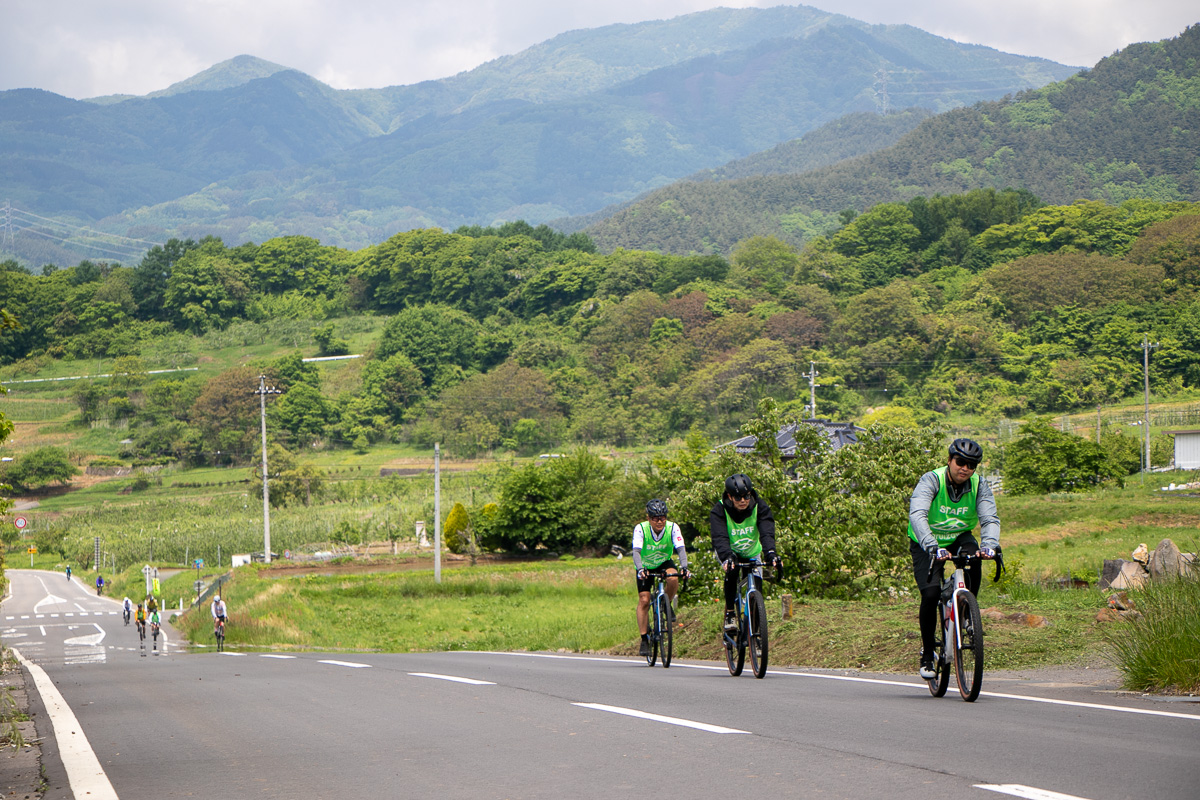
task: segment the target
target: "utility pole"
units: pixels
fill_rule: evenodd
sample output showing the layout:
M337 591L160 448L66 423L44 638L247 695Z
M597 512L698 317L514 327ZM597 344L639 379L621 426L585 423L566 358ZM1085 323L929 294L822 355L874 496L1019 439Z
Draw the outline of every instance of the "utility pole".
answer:
M1144 335L1142 346L1144 359L1144 419L1145 469L1149 473L1151 466L1150 416L1149 411L1149 393L1150 389L1148 367L1149 355L1151 351L1158 348L1159 344L1149 342L1148 335Z
M265 399L268 394L282 394L282 390L272 387L265 387L265 375L260 375L260 388L253 393L260 396L260 410L262 453L263 508L264 524L264 563L270 563L271 559L268 468L266 430L265 421Z
M1101 404L1097 404L1096 409L1097 416L1096 417L1096 443L1099 444L1101 440Z
M810 418L815 420L817 416L815 398L815 389L819 384L816 383L816 378L819 374L815 368L815 361L810 361L810 373L808 373L810 392Z
M435 532L434 541L435 583L441 583L441 560L440 556L441 542L440 509L440 444L435 443L434 453L435 457L434 472L434 524Z

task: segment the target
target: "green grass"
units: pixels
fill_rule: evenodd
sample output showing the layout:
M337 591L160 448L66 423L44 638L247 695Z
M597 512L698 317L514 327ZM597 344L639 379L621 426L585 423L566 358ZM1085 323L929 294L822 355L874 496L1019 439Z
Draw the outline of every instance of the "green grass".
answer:
M628 640L635 596L627 565L610 560L593 564L571 561L542 564L444 570L442 584L435 583L431 572L397 572L380 575L272 577L254 567L238 568L235 580L221 591L231 609L227 638L228 645L400 652L430 650L558 650L583 651L612 648ZM208 609L198 609L175 622L193 641L207 642L211 637Z
M1200 573L1193 572L1190 576L1163 583L1151 583L1128 594L1142 616L1106 630L1106 639L1112 648L1126 688L1138 691L1151 691L1177 693L1195 693L1200 690Z

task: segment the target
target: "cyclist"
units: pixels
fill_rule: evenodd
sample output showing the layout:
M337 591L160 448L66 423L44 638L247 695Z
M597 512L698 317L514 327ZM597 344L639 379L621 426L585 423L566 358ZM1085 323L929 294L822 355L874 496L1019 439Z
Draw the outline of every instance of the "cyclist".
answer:
M136 625L140 635L141 634L144 638L144 627L146 623L146 612L142 603L138 603L135 614Z
M95 583L98 596L102 594L102 592L105 582L102 575L98 575Z
M638 595L636 616L641 637L639 655L649 656L649 610L654 581L649 574L650 570L664 568L669 577L665 578L665 588L669 599L673 602L677 592L680 571L687 578L687 558L683 536L678 525L667 520L667 506L665 500L652 499L645 505L647 520L638 524L633 530L632 551ZM679 555L679 568L671 559L672 551Z
M161 626L160 616L157 609L150 610L149 619L152 633L156 636Z
M217 622L224 623L227 617L227 610L225 602L221 599L220 595L216 595L211 605L211 613L214 620L214 628Z
M769 505L756 493L748 476L739 473L726 478L723 498L714 504L710 512L710 531L714 551L724 570L725 632L736 633L738 625L735 609L739 576L735 556L768 564L777 569L782 569L782 562L775 550L775 522Z
M128 625L129 623L133 607L130 599L126 596L124 598L122 603L124 624Z
M146 600L146 605L149 612L153 613L158 611L158 605L156 599L152 594L148 594Z
M65 569L66 579L70 582L72 575L72 568L68 564Z
M985 558L994 558L998 554L1000 526L995 499L986 481L981 481L976 471L982 456L982 447L972 439L958 438L949 446L947 465L923 474L910 499L908 531L914 576L921 595L919 618L922 646L919 675L927 681L937 676L933 665L935 632L941 583L946 559L961 552L973 553ZM977 562L968 566L965 573L968 590L977 595L982 577L982 565ZM982 549L973 535L973 530L979 525L983 541ZM937 561L933 576L929 577L931 560Z

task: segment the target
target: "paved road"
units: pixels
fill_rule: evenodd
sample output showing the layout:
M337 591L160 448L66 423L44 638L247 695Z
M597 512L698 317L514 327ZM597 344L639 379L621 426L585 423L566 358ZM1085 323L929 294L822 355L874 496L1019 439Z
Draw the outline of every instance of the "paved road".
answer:
M144 658L126 648L119 616L95 618L106 634L104 659L72 659L49 627L37 661L44 668L75 714L117 795L125 800L198 796L290 798L612 798L657 791L667 796L703 798L749 793L756 797L905 798L920 800L1001 796L979 785L1018 785L1058 795L1009 788L1009 796L1194 799L1200 780L1200 708L1127 697L1056 697L1057 689L1007 682L972 705L951 696L935 700L914 677L847 677L776 669L763 680L729 676L722 664L677 661L668 671L633 659L544 654L455 653L350 655L173 651L166 657ZM5 624L30 626L39 620L8 619L11 607L40 602L41 583L11 571L17 594L0 609Z

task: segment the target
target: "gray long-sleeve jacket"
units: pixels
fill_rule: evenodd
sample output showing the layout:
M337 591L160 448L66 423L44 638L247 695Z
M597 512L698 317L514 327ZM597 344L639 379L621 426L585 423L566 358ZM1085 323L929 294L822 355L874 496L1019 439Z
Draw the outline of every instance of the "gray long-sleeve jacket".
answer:
M922 476L913 492L910 502L909 519L919 546L927 551L938 546L928 523L928 513L940 490L940 485L936 472L930 471ZM976 510L979 518L982 541L981 547L999 547L1000 523L995 498L987 482L980 477L976 502Z

